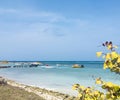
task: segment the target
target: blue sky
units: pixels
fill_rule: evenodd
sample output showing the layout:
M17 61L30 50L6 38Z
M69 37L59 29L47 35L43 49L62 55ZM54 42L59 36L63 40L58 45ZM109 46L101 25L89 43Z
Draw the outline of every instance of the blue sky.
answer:
M79 61L90 60L101 60L96 57L96 51L100 51L104 49L102 47L98 47L102 42L107 41L114 41L112 42L120 46L120 1L118 0L0 0L0 46L1 44L0 53L0 60L38 60L42 61L46 60L49 61L60 60L64 61L75 60Z

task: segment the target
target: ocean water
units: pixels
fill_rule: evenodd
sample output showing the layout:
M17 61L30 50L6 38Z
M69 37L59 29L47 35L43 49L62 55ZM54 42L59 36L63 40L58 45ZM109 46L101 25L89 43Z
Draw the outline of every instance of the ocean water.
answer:
M76 83L80 84L81 85L88 86L92 87L93 85L96 89L100 89L101 91L100 86L99 86L95 84L95 78L100 77L105 81L110 81L112 82L120 85L120 75L118 75L109 71L110 70L103 70L103 62L93 61L44 61L40 62L44 65L41 66L35 67L29 67L11 68L6 68L0 69L0 76L3 76L21 83L33 86L35 86L52 90L73 95L77 95L77 91L73 91L72 89L72 85ZM73 63L74 64L78 64L86 66L83 68L72 68ZM10 64L11 66L14 65L15 62L11 62ZM24 63L31 63L29 62L21 62ZM19 62L17 63L22 63L20 62ZM49 66L46 66L47 65Z

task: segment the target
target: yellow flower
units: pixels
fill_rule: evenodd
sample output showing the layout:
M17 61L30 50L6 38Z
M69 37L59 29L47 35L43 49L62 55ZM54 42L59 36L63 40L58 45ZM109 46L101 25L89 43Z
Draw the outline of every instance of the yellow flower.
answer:
M110 97L115 98L115 96L113 95Z
M72 90L76 90L76 87L74 86L72 86Z
M105 95L103 94L102 93L101 98L103 100L105 99Z
M78 97L81 98L82 96L81 92L80 94L79 92Z
M90 88L86 88L85 92L88 93L89 93L91 89Z
M109 68L113 68L113 65L111 61L109 63Z
M78 87L83 90L86 88L83 86Z
M109 87L113 87L115 85L113 83L109 82L108 82L105 84Z
M101 78L97 78L95 83L98 84L102 84Z
M87 97L84 99L81 100L96 100L90 97Z
M114 67L114 66L111 61L112 60L107 60L106 62L105 60L103 67L104 69L109 68L110 68L110 69Z
M112 45L109 45L107 47L109 51L112 47Z
M111 59L111 54L109 53L107 53L105 57L107 59Z
M106 61L103 66L103 70L104 69L108 68L108 64L107 66Z
M102 54L102 52L98 52L96 53L97 57L100 57Z
M99 92L98 91L94 91L94 95L97 95L95 96L99 95Z
M111 58L114 59L118 57L118 54L114 51L115 52L111 52Z
M117 60L117 63L120 63L120 56Z
M79 86L79 84L75 84L72 86L72 90L76 90Z

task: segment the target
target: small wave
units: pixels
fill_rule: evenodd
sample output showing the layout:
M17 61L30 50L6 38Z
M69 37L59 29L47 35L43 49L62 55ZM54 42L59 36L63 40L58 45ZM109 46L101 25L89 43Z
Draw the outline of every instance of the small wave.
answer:
M56 68L53 66L41 66L41 68Z

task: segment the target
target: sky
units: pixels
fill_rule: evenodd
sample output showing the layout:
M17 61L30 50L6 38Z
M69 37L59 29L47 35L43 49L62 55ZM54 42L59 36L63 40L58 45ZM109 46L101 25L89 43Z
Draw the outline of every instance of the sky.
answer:
M111 41L115 44L120 45L120 0L0 0L0 60L23 61L36 61L34 60L41 61L96 61L101 59L96 57L96 52L106 49L99 45L106 41Z

